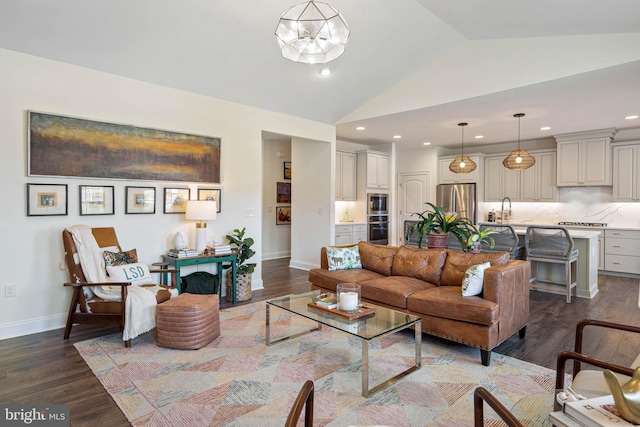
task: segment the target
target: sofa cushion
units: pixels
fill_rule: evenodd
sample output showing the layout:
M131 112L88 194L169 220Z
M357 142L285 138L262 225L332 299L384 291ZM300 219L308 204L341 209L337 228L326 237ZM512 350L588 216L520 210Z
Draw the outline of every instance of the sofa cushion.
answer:
M462 284L462 295L466 297L480 295L483 289L484 271L491 266L489 262L486 263L474 265L468 268L463 279Z
M401 246L398 250L394 258L391 273L392 276L399 276L412 277L436 284L439 284L442 269L444 265L447 253L445 249L425 249L413 248L406 246Z
M398 248L393 246L384 246L361 241L358 245L359 249L362 266L365 269L373 271L386 276L391 275L393 260Z
M309 273L309 281L315 285L335 292L337 284L342 283L360 283L367 280L376 278L385 277L378 273L364 269L339 270L331 271L324 269L312 269Z
M468 297L463 297L458 287L448 286L440 286L432 289L416 292L407 297L407 309L413 312L432 316L442 318L485 325L491 325L496 323L500 320L499 311L499 305L494 302L486 300L476 296Z
M328 263L328 270L342 270L358 268L362 268L358 245L355 245L351 247L326 247Z
M440 280L440 285L447 286L461 286L466 270L473 265L489 262L492 266L506 264L510 259L509 253L505 252L493 252L471 253L454 250L448 250L446 260L442 272Z
M368 280L361 282L361 295L364 299L389 305L395 307L405 309L407 308L407 297L416 292L436 287L436 285L416 278L397 276L392 276L388 277L381 277Z

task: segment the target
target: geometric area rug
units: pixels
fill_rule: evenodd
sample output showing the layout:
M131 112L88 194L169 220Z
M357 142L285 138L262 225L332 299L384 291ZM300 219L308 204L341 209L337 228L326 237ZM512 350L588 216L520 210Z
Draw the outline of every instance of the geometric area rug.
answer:
M221 336L199 350L180 350L156 347L154 331L135 338L130 348L125 347L120 333L76 343L76 349L133 426L206 426L261 427L282 426L304 380L313 380L315 385L314 426L361 426L365 425L458 427L473 425L473 391L478 385L487 388L527 426L537 425L546 420L551 409L548 405L555 386L555 371L493 352L490 367L481 366L478 349L422 335L422 368L367 398L361 396L361 339L325 326L319 331L265 346L265 302L257 302L220 311ZM385 381L413 364L415 356L414 334L410 329L370 342L369 356L372 385ZM310 321L280 309L272 308L272 334L276 338L314 325ZM485 419L498 418L485 404Z

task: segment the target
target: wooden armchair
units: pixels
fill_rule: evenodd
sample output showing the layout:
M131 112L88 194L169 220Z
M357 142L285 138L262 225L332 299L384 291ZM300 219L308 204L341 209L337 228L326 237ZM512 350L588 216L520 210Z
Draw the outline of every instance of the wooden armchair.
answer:
M482 427L484 424L484 407L483 403L486 402L504 422L509 427L523 427L523 424L506 408L486 389L482 387L477 387L474 392L474 427Z
M598 359L583 354L583 342L584 330L587 326L596 327L635 333L640 333L640 327L609 322L590 319L584 319L579 321L576 327L576 334L574 351L565 351L559 354L557 359L556 380L556 389L564 389L565 385L566 362L573 359L572 384L572 388L576 390L599 392L603 394L610 394L609 389L600 370L581 370L581 364L585 363L598 368L604 369L608 369L617 374L619 382L623 384L629 380L635 368L640 366L640 354L635 360L630 367L622 366L611 362Z
M313 414L314 392L314 385L313 381L307 380L304 384L295 401L290 411L287 419L285 423L285 427L296 427L298 423L303 407L305 410L304 427L313 427Z
M88 324L125 326L125 303L127 296L127 288L131 283L125 282L88 283L79 260L78 251L71 233L66 229L62 232L62 236L65 252L65 259L71 281L63 285L74 288L70 304L69 311L63 338L68 340L73 324ZM108 301L95 296L87 299L83 288L98 285L119 286L121 289L121 297L119 301ZM100 248L115 247L122 251L113 227L107 228L93 228L92 233L97 243ZM171 298L168 288L175 288L176 280L175 270L164 270L152 269L150 273L166 273L171 274L171 286L163 286L168 290L159 291L156 298L158 304ZM129 348L132 340L126 340L124 345Z

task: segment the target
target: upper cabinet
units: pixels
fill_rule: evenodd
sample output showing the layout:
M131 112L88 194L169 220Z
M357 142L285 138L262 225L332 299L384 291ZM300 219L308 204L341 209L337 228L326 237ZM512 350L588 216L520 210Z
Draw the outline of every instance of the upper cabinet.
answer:
M445 158L439 158L438 177L438 183L441 184L470 183L478 183L478 176L480 165L480 160L478 156L469 156L478 166L475 170L469 173L460 174L450 171L449 166L455 157Z
M605 129L600 131L581 132L556 136L557 146L557 186L612 186L611 160L611 140L616 133L616 129Z
M485 195L485 201L490 202L497 202L502 201L504 197L508 197L513 201L520 201L520 184L521 176L520 171L511 170L503 166L502 162L506 155L485 157L485 179L484 183Z
M533 166L525 170L521 171L521 196L520 201L527 202L552 202L557 201L556 174L557 169L556 160L556 151L530 153L535 158L536 162Z
M530 152L537 162L531 167L522 171L508 169L501 164L506 155L485 157L485 201L492 202L502 201L504 197L509 197L512 202L518 201L527 202L551 202L557 200L556 181L556 151Z
M617 145L613 147L613 202L636 202L640 201L640 174L637 169L640 167L640 143L628 145Z
M336 179L335 200L340 201L356 201L356 175L357 167L356 154L348 152L336 151Z
M383 153L367 152L358 152L358 169L360 172L365 171L366 183L367 183L366 187L372 189L389 189L390 185L390 155Z

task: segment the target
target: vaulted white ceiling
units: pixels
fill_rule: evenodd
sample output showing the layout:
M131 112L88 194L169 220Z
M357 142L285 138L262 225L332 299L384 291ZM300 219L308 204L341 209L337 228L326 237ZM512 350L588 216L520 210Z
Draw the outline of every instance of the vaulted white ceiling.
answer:
M483 144L514 140L517 127L512 116L522 111L522 139L533 139L561 133L611 127L640 127L640 121L624 120L625 115L640 114L640 2L633 0L606 2L599 0L381 0L325 0L343 13L353 33L343 56L326 65L334 71L328 79L317 75L322 66L295 63L281 58L273 33L281 13L300 0L55 0L3 0L0 4L0 47L148 82L337 125L337 139L359 142L398 142L403 146L416 146L425 141L442 146L459 144L458 121L468 121L467 135L484 134ZM553 128L545 134L538 129L545 124ZM366 126L366 131L355 131L356 125ZM394 134L403 135L401 140L392 140Z

